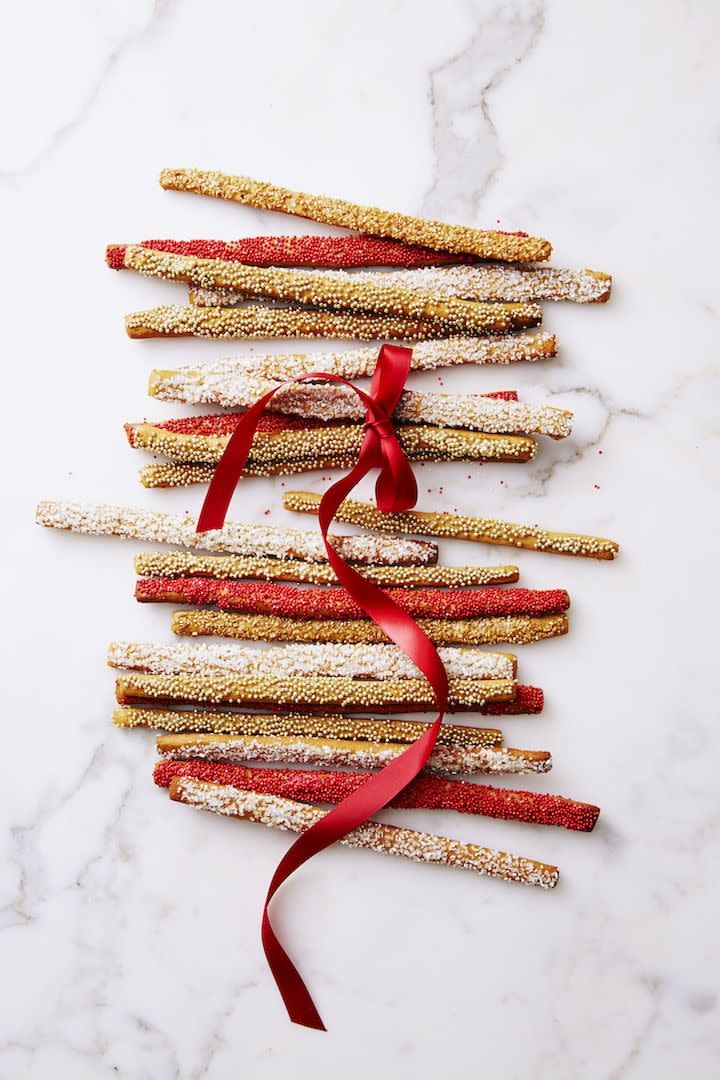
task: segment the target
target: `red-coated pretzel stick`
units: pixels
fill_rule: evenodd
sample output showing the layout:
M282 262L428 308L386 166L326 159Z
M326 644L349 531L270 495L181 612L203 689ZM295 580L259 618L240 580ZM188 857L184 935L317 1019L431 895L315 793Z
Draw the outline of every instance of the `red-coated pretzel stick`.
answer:
M222 609L284 617L316 619L320 618L353 619L365 617L363 610L340 586L297 588L276 583L223 581L201 578L137 579L135 595L140 602L162 602L213 605ZM514 615L544 615L565 612L569 606L568 593L562 589L544 590L486 587L478 589L444 589L388 590L388 595L412 616L457 619Z
M397 241L369 236L341 236L293 235L248 237L229 242L199 239L186 241L166 240L146 240L135 246L181 255L243 263L256 266L277 267L302 267L334 269L380 266L411 268L476 261L472 255L443 253ZM106 262L113 269L123 269L127 244L112 244L106 248Z
M427 775L417 777L388 805L393 808L450 810L463 813L589 832L594 828L600 813L599 807L560 796L491 786ZM368 773L290 769L258 768L200 759L187 761L162 760L155 767L153 777L157 786L168 787L174 777L187 776L195 779L293 799L303 802L335 804L359 788L368 777Z

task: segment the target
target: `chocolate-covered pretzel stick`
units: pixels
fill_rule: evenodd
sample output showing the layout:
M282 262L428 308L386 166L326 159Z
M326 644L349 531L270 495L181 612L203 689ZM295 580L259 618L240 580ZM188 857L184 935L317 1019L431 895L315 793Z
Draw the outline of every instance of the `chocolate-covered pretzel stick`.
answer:
M211 675L219 673L283 678L308 675L387 680L421 677L421 673L408 657L394 645L330 644L297 644L273 647L260 650L236 645L213 643L209 644L112 642L109 647L107 662L112 667L149 673ZM515 679L517 665L513 655L468 648L442 648L439 653L449 677L469 679Z
M499 787L427 775L417 777L387 805L394 808L451 810L455 812L591 832L601 812L598 807L559 796ZM198 760L184 762L164 760L155 765L153 777L157 786L168 787L173 778L180 776L307 802L336 804L358 789L368 779L368 773L290 769L255 768L222 762Z
M372 376L377 362L378 350L374 346L340 352L328 352L305 354L278 354L220 359L173 369L152 369L149 380L149 394L163 400L192 404L215 404L235 406L244 390L245 378L250 375L266 377L282 382L307 372L316 371L337 375L349 379ZM532 361L556 355L557 344L554 336L544 331L483 338L449 338L445 340L419 342L412 349L411 370L430 370L459 365L503 365L523 361Z
M390 238L440 251L463 253L504 262L531 262L549 258L552 248L547 240L516 233L508 233L449 224L357 204L340 199L298 192L244 176L235 176L213 171L190 169L163 169L160 175L160 185L166 189L185 191L227 199L262 209L280 211L323 223L348 228L363 234Z
M309 428L256 434L248 455L249 473L285 474L317 468L343 467L347 463L356 461L364 435L363 424L338 423ZM415 461L482 461L525 462L535 457L536 445L533 439L520 436L489 434L446 427L407 424L395 427L399 442L409 459ZM128 441L134 447L165 455L174 463L215 465L221 459L231 435L194 434L169 431L151 424L125 424Z
M139 246L154 250L213 259L221 259L257 266L280 267L313 267L329 269L344 269L353 267L384 266L413 268L474 261L473 256L436 252L425 248L396 241L368 236L291 235L246 237L230 242L199 239L186 241L164 240L143 240ZM106 262L113 269L123 269L127 245L113 244L106 248Z
M265 582L245 582L190 577L186 578L138 578L134 595L139 602L164 602L209 605L250 614L312 619L360 619L365 617L364 610L343 587L336 586L296 588L290 585ZM386 594L413 617L467 619L505 615L546 615L564 612L569 606L569 596L563 589L540 590L484 587L477 589L389 589Z
M478 518L456 514L416 511L382 514L371 505L353 500L345 500L335 515L336 520L380 531L394 532L398 531L420 535L468 540L490 544L605 560L613 560L619 554L619 544L613 540L580 534L547 531L534 526L516 524L488 518ZM308 492L288 492L283 495L284 508L300 512L317 513L320 497Z
M175 702L181 704L224 704L247 708L274 707L324 712L328 709L340 711L366 711L378 709L389 713L429 711L435 707L435 698L427 681L423 679L377 680L313 676L280 677L227 675L215 672L201 676L193 675L133 674L116 679L116 696L119 704L137 704ZM448 712L474 711L488 703L513 700L516 684L510 680L450 679Z
M147 728L175 733L196 733L200 732L242 735L286 736L290 735L386 743L412 743L427 731L430 725L421 721L351 717L342 715L316 716L291 713L266 715L225 710L170 710L155 708L146 709L124 706L113 711L113 722L118 726L128 728ZM483 728L445 722L441 727L437 742L442 745L458 747L484 747L497 748L503 745L502 732L494 728Z
M173 760L204 759L242 763L248 761L259 761L357 767L361 769L380 769L407 750L407 745L293 736L284 737L244 736L205 734L159 736L157 743L158 752L165 758ZM429 773L458 773L470 775L480 773L511 774L546 773L552 768L551 755L546 751L534 751L509 748L453 747L436 745L424 769Z
M339 842L349 847L363 847L385 854L397 855L419 862L440 863L511 881L547 888L554 888L560 878L557 867L472 844L468 844L431 834L370 821L344 836ZM292 832L303 832L322 819L326 811L277 796L256 793L184 777L175 777L170 784L169 793L172 800L227 816L241 818Z
M338 584L334 572L328 564L308 563L300 560L233 556L205 556L184 552L150 552L135 556L134 567L138 576L167 578L193 576L220 579L257 579L302 582L314 584ZM363 576L381 586L410 587L462 587L515 582L519 579L519 569L512 565L455 567L434 565L421 567L403 566L370 567L363 570Z
M302 559L312 562L328 562L321 536L315 532L241 523L226 522L223 528L199 534L195 532L196 521L191 516L173 515L111 505L48 501L37 504L36 521L43 526L89 534L118 536L125 538L170 543L200 550L235 553L250 556ZM398 539L379 541L372 536L346 537L332 536L333 547L348 561L362 563L434 564L437 560L437 548L434 544Z
M209 635L248 640L355 643L382 643L388 640L381 628L369 619L318 620L259 615L246 615L221 611L191 610L173 612L170 628L177 634L188 636ZM568 630L567 616L563 614L537 617L519 616L470 619L429 618L416 621L435 644L468 646L507 643L514 645L526 644L566 634Z
M256 304L238 308L203 308L188 306L165 306L129 314L124 321L129 338L148 338L196 336L216 339L327 338L370 341L379 340L421 341L452 336L456 331L451 327L435 321L388 315L355 312L276 307ZM541 320L538 308L536 318L524 317L523 325L538 325Z
M541 320L541 310L533 303L491 304L440 296L417 289L409 289L389 285L384 280L370 281L361 276L323 274L313 271L277 268L263 268L224 261L163 253L132 245L125 249L125 266L144 275L204 287L226 287L254 298L288 301L318 310L369 313L430 321L438 327L438 336L448 336L444 331L484 334L537 325Z
M318 270L309 272L330 281L387 286L410 290L422 290L438 297L451 297L464 300L486 302L523 302L544 300L586 303L606 302L610 295L612 280L608 274L587 269L574 270L551 267L533 268L486 265L482 266L461 266L385 272L363 272L351 274L342 270ZM189 290L189 303L201 306L230 306L244 302L248 294L228 287L194 287Z

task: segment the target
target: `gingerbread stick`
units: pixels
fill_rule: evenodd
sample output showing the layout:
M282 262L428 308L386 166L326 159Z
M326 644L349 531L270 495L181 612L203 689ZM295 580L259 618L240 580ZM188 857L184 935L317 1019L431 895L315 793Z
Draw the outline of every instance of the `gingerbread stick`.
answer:
M163 169L160 175L160 184L165 189L185 191L227 199L262 209L286 212L308 219L351 229L356 232L399 240L434 250L464 254L505 262L530 262L548 259L552 249L548 241L518 233L508 233L449 224L357 204L340 199L294 191L247 177L193 169Z
M619 544L613 540L578 534L546 531L535 526L517 524L488 518L478 518L456 514L416 511L382 514L371 505L353 500L345 500L335 515L336 520L386 532L403 532L421 535L467 540L490 544L605 560L613 560L619 554ZM284 508L301 512L316 513L320 497L306 492L289 492L283 495Z

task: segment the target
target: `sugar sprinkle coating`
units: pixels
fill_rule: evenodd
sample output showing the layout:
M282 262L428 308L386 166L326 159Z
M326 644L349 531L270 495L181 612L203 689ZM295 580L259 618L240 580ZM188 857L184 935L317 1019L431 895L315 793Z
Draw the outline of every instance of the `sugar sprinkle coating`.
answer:
M229 675L214 671L203 675L130 674L116 679L117 704L141 704L153 702L171 702L193 704L223 704L249 708L275 707L313 711L371 711L377 709L387 712L431 711L435 706L435 697L426 679L377 680L319 676L274 677ZM490 702L512 700L515 695L515 682L509 680L450 679L448 712L474 711Z
M175 733L196 733L200 732L243 735L286 736L302 736L360 741L399 743L412 743L426 732L431 725L421 721L356 717L338 715L322 716L291 713L266 715L225 710L208 711L186 709L178 710L124 706L113 711L113 721L116 726L128 728L147 728ZM503 745L503 733L496 728L484 728L445 722L441 726L438 742L442 745L457 747L482 747L497 748Z
M262 649L215 643L209 644L112 642L108 651L108 666L149 673L208 675L220 673L282 678L309 675L366 679L393 680L422 677L422 673L402 651L393 645L331 644L295 644ZM471 679L515 679L516 659L511 655L468 648L442 648L439 653L449 677Z
M384 643L388 640L381 628L369 619L322 620L298 619L273 616L251 615L209 610L174 611L170 626L174 633L186 636L219 636L246 640L357 643ZM514 645L527 644L566 634L568 630L567 616L563 614L537 617L521 616L470 619L418 618L418 624L436 645L469 645L508 643Z
M351 379L373 376L379 352L374 346L340 352L281 354L228 358L189 365L174 369L152 369L149 380L149 394L160 399L188 404L216 404L227 406L238 406L248 376L267 377L281 382L311 371L319 371ZM554 335L541 331L493 337L481 338L452 337L446 340L421 342L412 347L411 370L431 370L460 365L500 365L541 359L556 355L557 345Z
M184 552L150 552L135 556L134 567L138 576L171 578L189 576L205 576L217 579L257 579L302 582L314 584L337 584L337 578L329 564L309 563L300 560L235 556L205 556ZM519 579L519 568L512 565L455 567L435 565L431 566L401 566L369 567L363 570L363 576L381 586L410 587L462 587L515 582Z
M552 249L547 240L528 236L443 223L400 213L356 204L341 199L295 191L244 176L235 176L213 171L190 169L163 169L160 175L160 184L165 189L185 191L227 199L262 209L285 212L315 221L347 228L359 233L390 238L444 252L455 252L505 262L530 262L548 259Z
M346 766L364 769L380 769L407 750L407 745L293 736L256 737L206 734L160 736L157 741L158 752L162 757L173 760L203 759L242 763L248 761L259 761ZM547 773L552 768L551 755L546 751L533 751L510 748L452 747L436 744L424 770L430 773L457 773L471 775L480 773L507 774Z
M569 301L580 303L606 302L609 298L612 282L610 275L589 269L575 270L551 267L515 267L488 264L479 266L463 266L377 272L346 273L343 269L309 271L321 277L350 284L359 279L362 284L383 285L410 290L422 290L439 297L451 297L464 300L486 302ZM243 302L247 294L227 287L203 288L190 288L189 303L201 306L229 306Z
M248 455L248 474L264 473L287 474L319 467L340 467L356 461L365 433L363 424L335 423L318 428L294 429L270 434L256 433ZM419 424L403 424L395 427L399 443L411 461L484 461L525 462L534 458L537 447L533 439L524 436L495 434ZM129 442L133 447L164 455L176 464L217 465L231 436L181 433L166 430L151 424L125 424Z
M555 887L560 876L556 867L491 849L409 829L368 821L338 841L349 847L362 847L384 854L398 855L418 862L440 863L515 882L547 888ZM303 832L322 819L326 811L277 796L244 791L233 787L207 783L186 777L174 777L170 783L169 793L172 800L227 816L241 818L291 832Z
M96 535L111 535L131 539L170 543L201 550L232 553L251 556L302 559L313 562L327 562L327 555L320 534L313 532L242 523L225 522L223 528L199 534L195 532L195 519L189 515L173 515L111 505L46 501L38 503L35 522L47 527ZM365 536L340 537L334 535L331 539L334 548L348 561L362 563L434 564L437 560L437 547L420 542L392 539L379 544L375 537Z
M613 560L619 554L619 544L612 540L587 535L548 531L535 526L523 525L486 518L479 518L457 514L417 511L382 514L371 505L353 500L345 500L335 515L336 520L366 528L420 535L468 540L484 543L604 560ZM308 492L289 492L283 495L283 507L300 512L317 513L320 497Z
M245 237L230 242L196 239L187 241L163 240L143 240L139 246L154 250L213 259L222 259L257 266L280 267L316 267L328 269L345 269L351 267L384 266L413 268L474 261L473 256L444 253L391 240L368 236L292 235ZM106 248L106 261L112 269L123 269L127 244L112 244Z
M360 312L427 320L445 330L475 333L501 332L537 325L541 319L540 309L533 303L491 304L440 296L417 289L400 288L386 283L385 275L378 275L382 280L369 282L364 275L324 274L306 270L256 267L231 262L165 253L131 245L126 248L125 266L147 276L188 283L200 287L227 287L253 298L277 300L303 305L316 310Z
M497 788L489 785L425 775L417 777L389 803L388 807L415 809L439 809L587 832L592 831L600 813L598 807L559 796L520 790ZM336 804L358 789L368 779L369 773L288 769L256 768L221 762L199 760L182 762L163 760L154 767L153 780L159 786L168 787L173 777L186 776L199 780L308 802Z
M165 489L191 486L195 484L210 484L214 475L216 466L209 464L197 464L171 461L144 466L137 472L142 486L149 489ZM280 460L266 464L262 463L247 465L242 475L258 477L289 476L318 471L350 469L355 463L356 457L338 455L332 458L300 458L289 461Z
M456 332L451 326L427 319L412 319L400 316L342 311L331 311L252 304L238 308L206 308L168 305L129 314L125 320L127 336L137 339L192 336L222 340L247 340L281 338L329 338L370 341L382 340L421 341L453 336ZM537 317L526 325L540 324L540 309Z
M310 619L357 619L366 617L364 610L342 586L299 587L271 582L242 582L201 577L173 578L138 578L134 595L139 602L162 602L210 605L251 614ZM545 615L563 613L569 606L568 593L564 589L535 590L520 588L483 587L475 589L388 589L385 594L413 617L463 619L513 615Z

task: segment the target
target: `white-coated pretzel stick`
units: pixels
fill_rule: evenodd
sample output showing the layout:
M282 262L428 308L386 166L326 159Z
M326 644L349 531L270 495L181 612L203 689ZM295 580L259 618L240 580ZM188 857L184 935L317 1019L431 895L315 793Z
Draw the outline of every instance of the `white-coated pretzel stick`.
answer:
M444 331L484 334L537 325L541 318L540 308L532 303L485 303L440 296L420 289L409 289L390 285L381 274L381 280L371 281L360 275L323 275L309 270L259 267L219 260L162 252L134 245L127 245L123 265L146 276L187 283L201 287L228 287L249 297L301 304L316 310L359 312L431 321Z
M158 737L157 748L162 757L171 760L220 760L235 763L257 761L351 767L363 769L380 769L407 750L407 745L363 741L293 736L245 736L210 734L178 734ZM510 748L462 747L436 744L424 770L431 773L466 774L512 774L547 773L552 767L551 755L546 751L533 751Z
M317 371L352 379L372 376L377 362L378 350L375 346L339 352L276 354L222 359L173 369L153 369L149 379L149 394L160 399L189 404L219 404L225 406L239 405L247 376L261 376L282 382L310 371ZM558 350L555 336L544 331L535 331L495 337L477 338L451 338L417 343L412 349L411 370L432 370L459 365L504 365L554 356Z
M230 200L263 209L286 212L308 219L351 229L359 233L390 238L444 252L464 253L504 262L530 262L548 259L552 249L547 239L443 223L400 213L352 203L341 199L295 191L244 176L235 176L213 171L190 169L163 169L160 175L160 185L166 189L192 192Z
M295 644L259 650L230 644L146 643L112 642L108 651L108 663L111 667L149 673L208 675L219 673L283 678L307 675L387 680L418 679L422 674L407 656L394 645L330 644ZM450 678L508 680L515 679L517 665L515 656L470 648L443 648L438 651Z
M43 526L83 533L169 543L200 550L253 556L302 559L313 562L327 562L327 555L320 535L314 532L240 523L226 522L222 529L199 534L195 532L195 521L191 516L173 515L111 505L46 501L37 504L36 521ZM437 548L434 544L396 539L379 542L373 537L335 537L331 539L336 551L349 561L363 563L434 564L437 560Z
M588 269L575 270L550 267L527 268L485 264L487 265L426 268L383 272L371 271L315 270L308 273L351 284L355 278L370 284L384 284L408 290L419 289L441 297L452 297L465 300L487 302L568 301L580 303L606 302L609 298L612 284L610 275ZM247 294L227 287L204 288L196 287L189 289L189 303L201 306L230 306L243 302Z
M299 582L314 584L337 584L337 578L329 564L304 562L300 560L235 556L206 556L183 552L150 552L135 556L134 567L137 574L144 577L164 577L205 576L218 579L257 579ZM517 582L520 570L514 565L456 567L435 565L431 566L396 566L368 567L363 570L363 576L381 586L408 587L458 587Z
M182 674L175 675L131 673L116 680L116 695L118 704L162 703L231 705L248 708L274 707L310 711L345 711L422 712L435 708L435 698L429 683L423 679L374 680L319 676L272 677L255 675L230 675L214 670L204 675ZM450 679L447 712L475 711L489 703L512 701L516 693L516 684L510 680Z
M170 627L175 634L186 636L217 636L244 640L352 643L384 643L388 640L381 628L371 620L355 619L304 619L262 615L247 615L224 611L189 610L173 612ZM511 616L468 619L418 618L417 622L435 644L472 646L505 643L516 645L527 644L566 634L568 630L568 620L565 614L540 616Z
M430 724L417 720L380 719L373 717L355 717L340 715L313 715L292 713L267 715L226 710L166 709L123 706L113 712L113 724L126 728L147 728L180 734L199 733L276 736L295 736L389 743L413 743L430 728ZM504 744L501 730L443 722L438 737L438 744L459 747L483 747L498 748Z
M548 888L556 887L559 877L558 868L529 859L431 834L370 821L358 827L339 841L345 846L366 848L380 853L396 855L416 861L453 866L508 881ZM226 816L240 818L291 832L303 832L322 819L327 811L278 796L261 794L184 777L174 777L170 783L169 792L171 800Z
M476 394L457 394L411 391L405 390L392 416L397 423L409 423L466 429L487 433L530 435L548 435L554 438L563 438L571 432L572 413L562 409ZM284 387L281 382L254 375L237 375L234 383L236 394L234 405L250 408L261 395L276 390L271 406L273 411L313 419L332 421L363 420L366 410L356 394L348 387L330 384L302 383Z
M615 559L619 552L619 544L613 540L587 535L544 530L536 526L516 524L495 519L479 518L456 514L420 511L381 514L372 505L352 500L345 500L336 513L335 520L381 531L402 532L418 535L451 538L560 554L607 560ZM288 492L283 497L283 505L288 509L300 512L318 513L319 496L304 492Z

